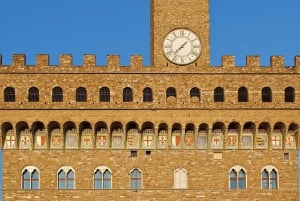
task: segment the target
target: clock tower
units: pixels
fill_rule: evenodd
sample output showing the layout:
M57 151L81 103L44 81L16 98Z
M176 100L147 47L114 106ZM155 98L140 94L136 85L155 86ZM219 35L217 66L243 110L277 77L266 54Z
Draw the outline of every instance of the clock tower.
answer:
M206 67L210 65L209 29L209 5L208 0L151 0L151 31L152 43L151 45L152 49L151 54L152 64L155 68L159 67L163 68L165 66L191 66Z

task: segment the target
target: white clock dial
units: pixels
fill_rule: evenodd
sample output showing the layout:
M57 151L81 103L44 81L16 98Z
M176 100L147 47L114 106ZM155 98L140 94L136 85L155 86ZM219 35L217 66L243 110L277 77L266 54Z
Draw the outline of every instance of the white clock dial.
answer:
M163 50L164 54L168 60L176 64L182 65L186 65L191 63L195 61L200 55L201 51L201 45L200 40L195 33L189 30L185 29L178 29L171 31L165 38L163 44Z

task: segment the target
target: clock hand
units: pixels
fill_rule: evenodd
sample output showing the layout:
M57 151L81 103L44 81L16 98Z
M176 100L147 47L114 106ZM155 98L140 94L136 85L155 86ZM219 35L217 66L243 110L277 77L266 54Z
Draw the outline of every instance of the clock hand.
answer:
M179 52L183 47L184 49L184 46L189 42L187 41L181 45L175 52L175 54Z

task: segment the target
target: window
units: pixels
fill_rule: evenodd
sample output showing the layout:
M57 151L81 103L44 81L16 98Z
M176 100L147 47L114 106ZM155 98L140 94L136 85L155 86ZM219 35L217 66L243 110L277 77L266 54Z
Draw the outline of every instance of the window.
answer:
M241 87L240 89L239 87L238 94L238 102L248 102L248 92L247 88L243 87Z
M224 89L220 87L217 87L214 91L214 101L217 102L224 102Z
M147 87L147 89L146 87L143 91L143 102L152 102L153 100L152 89Z
M285 102L295 102L295 92L294 88L290 87L287 87L285 90Z
M29 166L24 169L22 173L22 189L27 189L25 190L32 189L39 189L39 170L38 172L37 168Z
M95 170L94 175L94 189L111 189L111 171L106 167L99 167Z
M52 102L63 102L63 92L61 88L59 87L54 87L52 91Z
M31 102L39 102L39 90L35 87L31 87L28 92L28 101Z
M102 87L100 90L100 98L99 96L100 102L110 102L110 89L107 87Z
M172 87L169 87L166 92L166 98L171 97L175 97L176 99L176 89Z
M123 102L132 102L133 100L133 96L132 89L128 87L126 87L125 89L124 87L123 94Z
M262 102L272 102L272 92L270 88L268 87L264 87L262 90Z
M278 187L278 172L275 167L271 166L266 166L262 171L261 175L262 189L277 189Z
M141 177L142 175L141 171L137 169L133 169L130 174L131 184L131 189L141 189L141 185L142 179Z
M198 97L200 100L200 90L197 88L195 87L191 89L190 92L190 98L194 97Z
M78 89L77 87L76 94L76 102L86 102L87 100L87 93L85 88L81 87L79 87Z
M234 190L239 189L246 189L246 173L243 167L239 166L236 166L232 168L229 174L229 178L230 182L229 181L230 189Z
M4 102L15 102L15 89L11 87L7 87L6 89L5 87L4 94Z
M177 189L187 189L187 171L185 169L181 168L179 169L177 169L174 173L174 188Z
M131 151L130 154L131 157L137 157L137 151Z
M70 167L63 167L59 170L58 175L58 189L75 189L75 175L73 169Z

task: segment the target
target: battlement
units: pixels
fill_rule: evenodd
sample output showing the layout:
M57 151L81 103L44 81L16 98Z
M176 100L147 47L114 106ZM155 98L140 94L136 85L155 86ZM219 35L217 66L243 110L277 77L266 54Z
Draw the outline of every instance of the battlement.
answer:
M261 66L259 56L252 56L250 55L246 57L246 66L237 66L235 63L235 56L229 55L222 56L222 61L220 66L201 66L196 64L191 64L180 69L176 68L175 64L170 63L159 66L143 66L143 57L139 55L132 55L130 58L130 66L120 66L120 59L119 55L107 55L107 62L106 66L97 66L96 61L96 55L90 54L83 55L83 66L77 66L73 65L73 56L69 54L61 54L59 57L59 65L50 65L49 60L49 54L36 54L36 65L26 65L26 55L22 54L14 54L12 57L12 61L11 65L2 65L2 56L0 53L0 72L8 71L19 72L24 72L28 71L33 72L45 72L43 71L52 72L79 72L83 73L88 72L111 72L109 73L118 72L159 72L200 72L215 73L213 72L224 73L286 73L291 72L293 73L300 72L300 54L294 57L294 66L285 66L284 60L284 56L270 56L270 66Z

